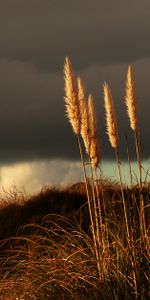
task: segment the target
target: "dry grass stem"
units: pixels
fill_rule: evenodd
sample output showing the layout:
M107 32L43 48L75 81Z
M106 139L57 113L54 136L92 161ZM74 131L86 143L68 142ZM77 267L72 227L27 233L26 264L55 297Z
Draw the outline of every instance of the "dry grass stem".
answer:
M98 205L95 193L94 180L93 172L93 168L96 169L99 163L100 158L99 153L99 147L97 133L97 126L96 117L94 109L94 105L92 96L89 96L88 107L87 105L85 91L83 84L80 78L78 78L78 97L80 105L81 125L81 135L83 139L86 151L90 160L91 173L92 187L92 196L90 200L89 198L89 207L91 219L91 222L93 234L94 245L97 263L100 278L102 276L100 270L100 247L101 245L100 240L101 234L100 236L100 231L98 217ZM96 226L96 228L94 228L94 223Z
M118 132L117 127L117 122L114 108L113 99L109 87L105 82L103 86L104 90L104 99L106 114L107 132L111 145L113 148L117 148L119 144Z
M139 189L140 195L140 221L141 231L144 230L146 234L145 226L145 222L144 205L144 201L142 193L142 175L141 156L141 152L140 143L139 130L137 124L138 124L137 113L137 101L135 89L135 83L134 78L133 69L131 65L128 66L126 85L126 97L125 97L128 115L130 120L130 126L131 128L134 132L135 145L136 151L137 160L139 175L140 191Z
M77 85L76 81L72 68L71 63L68 57L66 57L64 68L65 90L65 95L64 99L65 99L66 110L66 114L72 126L74 134L80 134L80 117L79 104L77 92Z
M126 88L126 95L125 100L127 108L127 112L129 117L131 129L134 131L137 129L137 103L135 89L135 84L133 76L133 70L131 65L129 65L127 73Z
M117 122L114 107L113 100L110 89L109 88L107 84L105 83L103 87L104 87L104 98L106 114L107 130L108 137L112 147L115 148L116 164L117 162L118 173L121 189L122 198L124 210L124 213L126 228L128 240L128 242L130 238L129 233L129 227L128 222L127 211L124 194L123 187L121 171L120 166L120 162L118 150L119 142L117 126Z

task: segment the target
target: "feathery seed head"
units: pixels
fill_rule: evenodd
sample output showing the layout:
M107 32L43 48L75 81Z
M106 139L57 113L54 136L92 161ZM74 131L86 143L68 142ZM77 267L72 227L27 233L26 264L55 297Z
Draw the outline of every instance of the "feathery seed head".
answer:
M89 95L88 102L88 108L89 120L90 134L90 138L94 138L97 133L97 120L95 112L94 104L94 100L92 95Z
M79 134L80 132L80 117L79 104L77 92L77 85L76 81L72 68L71 63L68 57L66 57L64 66L64 70L65 88L65 97L64 97L66 109L66 114L72 126L73 130L73 131L75 134Z
M117 122L114 108L113 99L111 93L111 92L107 83L104 83L103 87L104 91L104 103L106 112L106 116L107 132L111 146L114 148L117 148L119 144L118 131L117 126Z
M81 135L83 139L85 147L87 154L89 154L89 143L90 145L89 138L89 131L88 116L87 105L85 91L83 83L79 77L78 78L78 96L80 108L81 127Z
M130 66L129 64L127 73L126 88L126 92L125 101L127 109L128 117L129 115L130 125L131 128L134 132L137 128L137 103L135 89L135 85L133 75L133 70L131 64Z
M97 120L94 105L94 101L92 95L89 95L88 102L88 111L89 129L89 133L90 149L89 154L91 161L92 165L95 169L97 168L99 163L100 163L100 146L98 136L97 124Z
M100 162L100 147L98 137L95 137L97 138L91 140L90 147L90 157L92 166L95 170L97 168Z

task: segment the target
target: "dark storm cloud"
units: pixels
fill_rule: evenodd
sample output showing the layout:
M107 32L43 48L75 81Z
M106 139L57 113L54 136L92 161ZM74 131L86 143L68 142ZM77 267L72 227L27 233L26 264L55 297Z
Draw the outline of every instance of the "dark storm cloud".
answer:
M24 155L28 155L32 157L50 155L61 155L60 145L67 145L67 138L65 141L65 136L66 125L64 119L64 110L62 80L61 76L56 73L41 73L32 65L27 64L15 61L11 62L5 61L0 61L0 89L1 93L0 110L0 121L1 119L0 134L1 138L0 143L0 147L1 157L5 156L9 158L16 156L17 159L21 158L22 159Z
M118 117L121 137L129 127L123 102L124 94L124 85L128 62L133 62L135 69L139 107L140 126L142 133L142 140L145 156L149 156L150 144L148 139L149 133L149 113L150 43L149 39L150 29L150 0L136 1L89 1L25 0L0 0L0 118L1 122L0 131L0 154L1 160L17 160L37 158L57 157L78 158L78 149L73 134L67 121L64 117L63 64L66 54L71 57L76 73L82 76L88 92L94 94L97 107L99 111L99 119L104 157L110 157L111 151L105 133L102 88L103 81L107 81L112 88Z
M42 0L1 0L0 3L0 35L1 39L0 44L0 57L30 61L36 64L38 67L46 69L59 69L59 71L66 54L70 55L78 66L78 68L91 64L91 62L97 62L103 64L115 63L124 61L126 62L149 56L150 50L150 43L149 39L150 31L150 5L149 0L138 1L102 0L91 1L91 0L74 1Z

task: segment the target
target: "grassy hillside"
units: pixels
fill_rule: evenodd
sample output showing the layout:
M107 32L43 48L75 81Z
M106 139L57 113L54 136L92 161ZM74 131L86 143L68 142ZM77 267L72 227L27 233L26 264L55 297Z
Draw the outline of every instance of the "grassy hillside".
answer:
M18 192L11 193L7 194L6 201L2 200L0 206L0 262L1 266L0 279L0 291L1 299L23 300L37 299L35 300L57 299L134 299L134 288L131 276L132 267L130 258L131 254L126 240L123 213L123 208L121 198L121 192L118 185L103 182L99 182L99 193L101 200L104 196L106 207L102 213L103 223L103 230L108 236L105 235L105 243L101 248L101 278L99 278L93 245L85 185L82 183L71 186L63 190L59 190L54 188L48 189L44 189L37 195L30 197ZM139 232L134 228L139 224L134 224L135 221L133 195L134 194L136 198L136 202L139 203L139 188L134 186L134 190L124 189L128 211L128 215L132 229L135 241L134 245L138 264L139 249L141 249L141 244ZM142 299L147 299L149 291L148 276L149 278L149 263L147 249L147 241L143 241L142 250L143 251L140 278ZM148 185L142 188L145 201L148 205L150 198L150 186ZM147 209L146 221L148 227L148 211Z

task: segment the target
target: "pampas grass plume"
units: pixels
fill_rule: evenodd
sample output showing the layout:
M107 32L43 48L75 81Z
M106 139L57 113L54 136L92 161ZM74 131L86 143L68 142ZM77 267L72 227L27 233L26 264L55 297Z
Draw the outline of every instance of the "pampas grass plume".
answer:
M111 93L111 92L107 83L104 83L103 87L104 89L104 101L106 113L106 114L107 132L111 146L114 148L117 148L119 144L118 132L117 127L117 122L114 108L113 99Z
M133 70L131 64L130 66L129 64L127 73L126 88L126 94L125 98L126 102L128 117L129 115L130 125L131 128L134 132L137 128L137 105L135 89L135 85L133 75Z
M81 135L83 139L86 151L89 156L90 145L89 136L89 128L88 115L87 104L86 100L85 89L83 83L79 77L78 78L78 96L80 107L81 126Z
M66 57L65 61L64 70L65 88L65 95L64 99L65 99L66 110L66 114L72 127L73 131L76 135L80 134L80 119L79 104L77 92L77 85L76 81L72 68L71 63L68 57Z
M90 150L89 154L91 161L91 163L95 170L98 166L100 161L100 146L98 136L97 123L97 119L95 111L94 104L93 96L91 95L89 95L88 102L88 110L89 128L89 134L90 146Z

